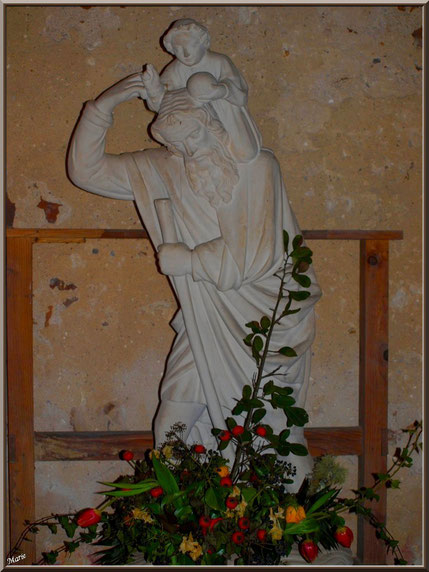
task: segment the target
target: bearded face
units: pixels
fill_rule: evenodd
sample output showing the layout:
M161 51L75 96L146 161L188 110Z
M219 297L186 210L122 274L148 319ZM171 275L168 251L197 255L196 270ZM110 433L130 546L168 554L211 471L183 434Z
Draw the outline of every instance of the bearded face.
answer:
M226 203L230 202L233 190L239 179L237 167L235 162L226 148L213 136L210 147L201 148L192 155L185 154L184 157L186 175L191 188L196 194L200 194L209 200L210 204L215 207L219 205L222 201Z
M238 183L239 177L237 166L228 149L228 137L219 120L215 120L202 110L189 109L183 110L174 109L160 115L152 127L152 132L155 138L166 145L169 150L176 155L183 157L187 179L192 190L197 194L204 196L214 208L223 202L227 203L231 200L234 187ZM186 104L187 100L183 103L180 98L185 96L180 92L176 92L173 104L177 106Z

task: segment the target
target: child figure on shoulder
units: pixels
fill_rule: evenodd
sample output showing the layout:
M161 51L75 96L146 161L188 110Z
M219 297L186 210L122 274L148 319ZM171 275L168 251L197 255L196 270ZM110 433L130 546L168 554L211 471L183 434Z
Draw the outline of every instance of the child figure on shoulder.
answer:
M147 106L153 111L158 112L165 92L186 88L191 96L200 102L206 102L212 105L229 136L231 153L236 161L246 163L254 159L261 149L261 135L247 108L248 86L240 72L226 55L210 51L210 37L207 29L193 19L182 19L173 23L163 38L163 43L167 51L176 57L168 64L160 76L152 64L147 65L142 77L145 85Z

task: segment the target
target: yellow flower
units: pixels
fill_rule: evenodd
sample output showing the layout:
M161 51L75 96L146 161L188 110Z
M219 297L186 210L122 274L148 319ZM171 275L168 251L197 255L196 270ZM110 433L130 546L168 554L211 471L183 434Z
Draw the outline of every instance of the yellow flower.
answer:
M273 526L269 531L270 534L272 538L272 540L280 540L283 536L283 530L278 526Z
M244 516L247 505L247 502L243 499L236 507L234 510L238 517L242 517Z
M201 546L198 542L193 540L192 532L188 537L183 536L182 542L180 546L179 545L179 549L184 555L187 551L191 558L195 561L202 555L203 551Z
M305 510L301 505L296 508L290 504L286 509L286 522L289 523L298 523L302 520L306 518Z
M162 450L163 455L168 459L172 457L173 451L173 450L172 446L168 445L165 445Z
M229 469L227 466L223 465L223 466L217 468L216 471L219 475L221 478L229 475Z
M138 508L133 508L132 513L133 517L138 520L142 520L147 523L152 523L155 521L154 520L151 516L147 510L143 510Z
M241 491L238 486L234 486L232 492L228 495L232 497L237 497L241 495Z
M151 460L154 455L157 459L160 457L160 452L158 450L154 449L151 452L150 450L149 456Z

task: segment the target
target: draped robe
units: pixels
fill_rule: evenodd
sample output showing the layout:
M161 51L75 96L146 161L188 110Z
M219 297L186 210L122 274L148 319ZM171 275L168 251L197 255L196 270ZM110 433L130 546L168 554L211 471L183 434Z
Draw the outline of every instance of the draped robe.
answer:
M192 249L192 273L171 279L181 307L171 323L177 333L168 361L161 387L161 401L155 422L155 440L161 443L165 433L176 420L187 424L187 442L201 442L214 449L215 442L211 432L211 427L225 428L225 419L241 396L243 386L250 383L257 367L249 349L242 340L250 332L245 323L271 314L277 298L280 281L274 274L283 264L283 229L287 230L291 238L301 233L287 198L278 162L270 150L262 149L254 161L238 165L239 181L234 189L231 201L215 208L202 196L195 193L188 184L183 159L163 148L113 155L105 153L106 132L113 122L112 116L101 113L93 102L87 102L73 137L68 160L69 175L76 185L90 192L112 198L135 201L155 249L163 242L154 204L156 198L167 198L171 200L178 239ZM274 331L271 349L292 346L298 355L292 358L271 353L265 367L267 374L280 365L280 370L273 378L279 385L292 387L298 406L304 406L309 379L311 344L314 338L314 305L321 294L311 267L308 273L312 280L311 296L304 301L292 303L292 308L301 307L300 312L286 317ZM264 420L278 432L287 425L283 410L269 410ZM291 456L285 458L297 466L297 485L311 468L311 458ZM290 441L305 444L303 429L293 427ZM290 278L286 286L293 291L302 288ZM231 459L233 452L229 446L225 455Z

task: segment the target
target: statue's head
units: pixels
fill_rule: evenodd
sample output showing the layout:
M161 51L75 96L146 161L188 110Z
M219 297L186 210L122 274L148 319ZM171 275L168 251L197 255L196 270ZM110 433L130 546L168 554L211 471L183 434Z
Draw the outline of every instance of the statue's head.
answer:
M173 23L163 39L164 46L168 52L176 56L184 65L191 66L196 65L202 59L210 45L210 37L207 29L193 19L180 19Z
M227 133L210 103L199 102L190 97L188 92L185 88L179 90L167 92L162 102L158 116L152 125L151 130L153 137L164 145L174 154L183 158L188 181L194 192L203 194L214 207L222 201L229 202L232 196L232 192L239 179L237 165L230 153L228 147L229 137Z

